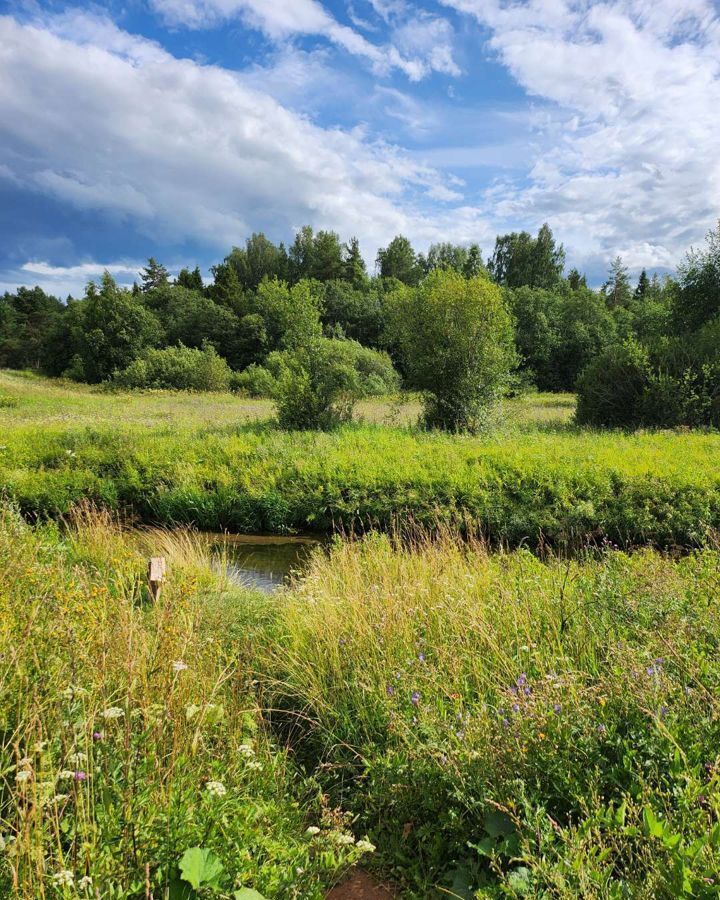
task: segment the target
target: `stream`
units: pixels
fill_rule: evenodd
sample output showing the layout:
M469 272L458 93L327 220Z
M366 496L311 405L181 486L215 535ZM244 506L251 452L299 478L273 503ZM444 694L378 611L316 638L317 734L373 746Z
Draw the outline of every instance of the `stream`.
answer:
M228 576L233 583L262 591L269 594L275 592L289 580L290 573L301 569L314 548L321 542L314 538L294 536L231 535L219 534L209 536L216 548L216 558L224 562Z

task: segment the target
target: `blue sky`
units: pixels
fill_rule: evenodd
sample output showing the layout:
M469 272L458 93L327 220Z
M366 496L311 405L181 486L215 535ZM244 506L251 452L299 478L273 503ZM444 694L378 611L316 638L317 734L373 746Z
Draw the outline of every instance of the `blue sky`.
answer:
M405 233L420 250L434 241L478 242L488 256L497 233L549 223L568 251L568 260L600 283L609 261L619 252L632 269L669 270L714 224L720 214L720 9L713 0L422 0L113 0L104 4L5 0L0 10L0 290L35 282L60 295L75 292L106 267L127 284L147 256L155 255L173 271L198 263L204 272L256 229L287 243L302 224L335 229L344 240L355 234L368 261L397 233Z

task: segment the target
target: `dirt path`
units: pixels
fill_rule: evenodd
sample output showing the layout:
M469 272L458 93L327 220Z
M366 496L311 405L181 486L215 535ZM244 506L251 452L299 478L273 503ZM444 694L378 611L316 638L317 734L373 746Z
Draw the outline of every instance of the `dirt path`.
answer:
M396 900L396 893L376 881L363 870L355 869L346 880L332 889L327 896L327 900Z

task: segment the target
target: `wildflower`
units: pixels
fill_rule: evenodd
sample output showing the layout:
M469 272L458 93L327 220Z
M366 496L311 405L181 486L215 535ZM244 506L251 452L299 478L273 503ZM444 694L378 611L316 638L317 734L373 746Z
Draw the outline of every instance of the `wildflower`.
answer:
M61 770L58 776L60 780L69 780L74 779L75 775L75 770Z
M523 672L518 678L516 682L516 683L518 687L522 687L526 684L527 678L526 674Z
M70 870L64 869L56 873L52 878L53 882L56 886L72 886L74 882L74 873Z
M59 793L50 798L49 803L53 804L57 804L63 802L67 800L69 795L65 794Z
M411 696L411 700L412 704L416 707L418 707L420 702L420 693L417 691L413 691L412 695Z
M30 780L32 776L32 772L28 770L21 770L16 773L15 779L17 783L22 783L26 782Z
M375 852L376 848L369 840L362 839L357 842L356 846L359 851L363 853L370 853Z
M502 721L503 727L508 728L510 725L510 723L508 719L507 718L503 718Z
M341 833L336 833L332 836L335 843L341 846L346 846L354 844L355 840L353 836L349 834Z
M188 669L188 665L182 660L175 660L172 664L172 669L176 672L180 672Z
M426 658L424 653L420 652L418 656L418 660L422 663L424 663Z
M556 702L553 706L553 710L556 714L560 713L562 708L560 704Z
M605 726L601 724L597 726L597 731L600 736L604 736L605 735L607 730Z
M310 826L306 829L305 834L310 837L315 836L320 833L321 829L316 826Z
M87 773L82 770L75 771L73 776L75 781L80 782L86 781L88 777Z
M88 890L92 888L92 878L86 875L82 877L78 883L78 886L80 890L88 889Z
M514 713L518 713L520 712L520 708L519 704L515 703L512 706L512 712Z
M94 731L92 737L95 742L103 740L104 735L103 734L103 733L99 731Z
M659 714L660 718L665 718L668 712L669 711L667 706L663 705L660 707Z
M263 767L261 762L257 760L253 760L248 762L246 767L248 771L252 771L261 770Z
M392 685L388 684L386 687L386 693L387 697L391 697L394 695L395 691L394 687Z
M243 756L247 758L251 758L255 756L255 751L251 744L247 743L244 743L238 746L238 753Z
M123 709L119 707L109 707L103 711L102 716L107 720L114 720L122 718L125 714Z
M221 797L225 795L227 791L226 787L221 782L217 781L209 781L206 785L207 792L213 796Z
M598 701L601 707L603 707L605 706L607 701L605 697L600 697Z
M87 754L81 751L77 751L68 757L68 761L72 766L79 767L81 763L85 762L87 759Z

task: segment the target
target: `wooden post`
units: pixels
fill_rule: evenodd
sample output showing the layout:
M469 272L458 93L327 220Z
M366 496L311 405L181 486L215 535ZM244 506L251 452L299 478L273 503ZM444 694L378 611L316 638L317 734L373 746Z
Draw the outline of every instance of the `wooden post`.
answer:
M164 557L151 557L149 563L148 578L150 591L153 601L157 600L159 596L162 584L165 580L166 564Z

